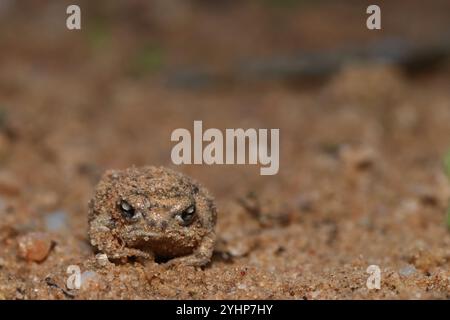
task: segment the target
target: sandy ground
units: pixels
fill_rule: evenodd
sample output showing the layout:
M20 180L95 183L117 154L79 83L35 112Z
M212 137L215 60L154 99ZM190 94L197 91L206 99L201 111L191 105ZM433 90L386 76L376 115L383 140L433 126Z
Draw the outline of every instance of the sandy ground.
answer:
M120 56L116 48L126 47L128 32L118 29L109 45L114 49L98 53L88 40L75 51L66 51L81 35L64 37L45 32L39 40L26 32L20 40L3 31L1 47L11 49L0 54L0 299L325 299L448 299L450 295L450 234L446 224L450 187L442 167L442 159L450 145L450 69L447 63L432 73L411 77L391 65L349 65L317 85L305 88L277 83L242 84L195 90L176 89L166 86L158 73L149 77L129 73L128 52ZM158 264L135 262L120 264L97 260L87 235L87 203L102 172L111 168L125 168L134 165L164 165L192 176L208 188L215 197L218 209L217 233L219 240L211 263L203 268L178 266L167 268ZM275 176L259 176L259 166L173 166L170 159L172 130L179 127L191 129L194 121L200 119L207 128L280 128L280 173ZM378 265L381 270L381 290L369 290L366 286L368 265ZM82 273L81 289L71 291L67 286L67 267L76 265ZM251 213L242 206L242 199L251 194L259 209ZM17 23L15 32L34 29ZM172 47L182 42L173 39ZM51 46L57 38L58 46Z

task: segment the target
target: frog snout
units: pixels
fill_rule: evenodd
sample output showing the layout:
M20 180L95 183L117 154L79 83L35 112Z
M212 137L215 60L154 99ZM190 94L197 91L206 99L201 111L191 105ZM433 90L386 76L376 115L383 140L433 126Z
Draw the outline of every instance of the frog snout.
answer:
M168 224L168 219L170 218L168 214L152 213L154 214L147 215L147 223L151 228L155 228L164 231L167 227L169 223Z

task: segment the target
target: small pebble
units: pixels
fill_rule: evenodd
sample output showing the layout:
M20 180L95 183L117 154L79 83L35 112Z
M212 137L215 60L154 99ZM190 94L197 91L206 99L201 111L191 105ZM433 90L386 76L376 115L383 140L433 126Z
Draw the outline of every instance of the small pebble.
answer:
M229 245L228 250L228 252L231 256L236 257L241 257L246 255L251 249L251 248L248 242L242 242L237 242L231 245Z
M416 273L416 268L412 265L408 264L410 265L408 265L404 267L399 270L399 273L401 276L408 277Z
M99 277L99 275L94 271L88 271L90 270L83 272L81 275L81 279L80 286L81 288L85 288L89 287L90 284L94 284L98 283Z
M106 254L97 254L96 256L96 260L99 265L103 267L107 265L109 262L108 258Z
M37 232L33 232L20 237L19 236L18 243L18 253L20 257L28 261L43 262L47 257L52 247L52 242L50 238L46 233Z
M59 231L63 229L67 226L67 213L64 211L56 211L47 215L46 214L45 221L46 229L50 231Z
M360 170L364 170L369 168L373 166L375 162L376 154L375 150L371 148L367 147L344 146L341 149L339 154L340 158L346 166L352 169Z
M246 290L247 289L247 285L245 284L239 283L237 286L238 289L242 290Z

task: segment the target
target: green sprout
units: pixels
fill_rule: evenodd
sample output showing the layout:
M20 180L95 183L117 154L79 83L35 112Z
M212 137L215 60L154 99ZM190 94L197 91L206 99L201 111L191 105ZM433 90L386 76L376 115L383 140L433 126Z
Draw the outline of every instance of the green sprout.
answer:
M4 107L0 105L0 129L2 129L6 124L6 120L7 116L6 111Z
M450 150L449 150L444 157L444 169L446 174L449 179L450 179Z
M310 1L300 0L265 0L264 3L269 6L273 8L281 8L290 9L299 5L306 3Z
M7 131L8 127L8 112L5 106L0 104L0 133L5 132Z
M111 33L110 26L108 22L101 19L97 19L92 22L92 25L87 34L87 36L90 46L95 50L102 49L110 43L111 39Z
M133 75L138 76L155 72L159 70L163 66L164 62L164 50L160 46L148 44L146 44L138 49L131 61L130 71Z
M450 150L449 150L444 157L444 169L446 174L450 181ZM450 202L449 205L447 209L447 226L450 230Z

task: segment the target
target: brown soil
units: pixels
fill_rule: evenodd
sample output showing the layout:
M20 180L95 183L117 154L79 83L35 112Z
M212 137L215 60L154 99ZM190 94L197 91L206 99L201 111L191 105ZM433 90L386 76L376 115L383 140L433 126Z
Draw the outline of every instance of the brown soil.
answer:
M445 222L450 190L441 162L450 144L450 68L448 62L428 73L412 76L393 66L374 64L352 64L313 85L291 81L232 82L192 89L173 88L164 82L173 67L205 64L210 69L223 70L256 52L262 57L308 48L316 50L376 38L360 27L363 5L311 7L291 11L290 19L280 19L282 9L249 5L239 8L174 11L162 18L139 16L139 6L119 9L101 2L98 7L85 3L87 24L81 32L68 32L55 17L66 8L42 0L45 9L33 16L28 3L0 14L0 70L0 299L177 299L181 298L240 299L421 299L450 297L450 234ZM218 210L217 249L209 266L201 268L134 262L115 264L97 258L87 236L87 203L102 172L111 168L125 168L134 165L164 165L188 174L206 186L216 198ZM170 133L177 128L192 129L193 120L202 120L205 128L280 128L280 172L275 176L259 176L259 166L174 166L170 159ZM409 15L422 14L421 26L409 27L400 5L393 1L392 16L386 18L387 27L399 34L423 40L448 26L448 3L436 1L426 13L412 0ZM66 284L69 265L78 265L84 277L80 290L70 290ZM381 268L381 290L368 290L366 267L375 264ZM147 39L156 39L163 54L153 51L143 60L135 57ZM322 15L330 16L329 21L348 21L348 25L334 29L323 24ZM242 203L249 194L257 210L248 210ZM270 26L284 20L277 32ZM218 13L229 9L227 17Z

